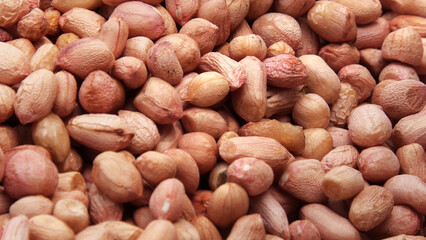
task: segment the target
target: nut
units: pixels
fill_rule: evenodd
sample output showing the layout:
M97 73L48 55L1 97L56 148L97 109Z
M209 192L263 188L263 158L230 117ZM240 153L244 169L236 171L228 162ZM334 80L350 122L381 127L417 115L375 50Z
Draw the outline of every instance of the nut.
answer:
M226 1L220 0L214 0L210 1L201 2L197 13L197 17L205 19L217 26L219 31L216 43L216 47L217 46L224 43L228 38L230 34L230 12ZM211 9L215 9L215 12L212 12Z
M80 39L76 34L72 33L63 33L65 34L61 34L57 39L56 43L55 43L59 50L60 50L69 44L79 39Z
M310 239L315 240L320 240L321 238L320 234L317 227L314 224L307 220L298 220L293 222L289 225L290 231L291 239L298 240L306 240Z
M209 107L214 105L218 103L226 97L229 91L228 81L223 75L216 72L205 72L200 74L191 80L188 86L186 94L183 100L192 104L199 107Z
M196 229L194 225L187 221L182 219L180 219L174 223L174 226L177 232L178 239L184 239L193 240L200 239L200 236L197 229Z
M16 94L14 90L10 87L6 85L2 84L0 84L0 96L2 96L0 99L0 111L1 115L0 119L0 123L4 122L12 116L14 112L14 102Z
M152 214L156 219L174 221L180 218L182 214L184 208L185 200L185 192L184 185L178 180L174 178L170 178L172 179L167 179L161 182L154 190L149 201L149 207ZM149 224L147 228L149 228Z
M426 111L422 111L403 118L398 121L398 122L394 127L391 138L392 142L396 147L400 147L412 143L419 143L424 148L426 147L425 134L426 125L425 125L424 121L426 118Z
M295 57L289 54L281 54L274 57L268 58L263 61L266 69L267 75L268 85L283 88L294 88L304 84L307 79L307 70L302 61Z
M382 6L380 1L378 0L364 0L356 2L345 0L333 0L333 2L336 2L345 6L351 11L354 13L357 26L358 25L367 24L372 22L374 21L382 15Z
M124 48L123 56L131 56L137 58L141 60L146 64L147 63L148 53L149 49L155 44L149 38L141 36L130 38L129 38L126 43L125 50Z
M190 154L185 151L175 148L165 150L164 154L170 157L174 162L176 166L176 172L175 177L182 182L185 188L185 192L191 194L197 191L200 179L199 181L200 176L197 164Z
M425 163L426 156L425 152L421 145L417 143L412 143L399 148L396 152L401 168L402 173L414 175L420 178L425 182L426 178L426 161Z
M338 72L344 67L351 64L358 64L360 60L360 56L359 52L357 48L346 43L341 44L329 44L321 48L318 54L321 58L323 58L328 65L336 72Z
M189 36L196 41L200 49L200 54L201 56L209 52L211 52L216 44L219 34L219 27L203 18L194 18L189 21L183 25L179 32L179 33L188 35Z
M166 81L172 85L178 84L181 80L183 76L183 71L178 59L174 52L171 44L166 41L162 41L164 42L156 43L148 52L148 56L147 65L152 75L156 77L160 78Z
M172 0L165 0L166 8L170 14L177 23L182 26L185 24L196 14L199 7L200 2L196 0L188 0L184 1Z
M417 74L416 70L410 66L402 63L395 62L387 65L380 73L379 78L379 82L389 79L394 80L406 80L408 79L419 80L419 76Z
M299 125L305 128L325 128L329 125L330 117L330 109L326 101L322 97L318 95L313 93L309 93L301 97L296 103L293 109L292 116L294 121Z
M103 24L99 33L99 39L105 42L113 54L115 58L119 58L122 54L126 45L129 33L129 29L127 23L120 18L111 17L108 21Z
M111 220L121 220L123 216L123 205L118 203L114 202L105 195L98 190L95 184L91 184L88 194L90 201L90 206L89 210L90 218L95 224L106 221Z
M261 215L257 214L251 214L242 217L237 220L233 226L229 235L227 239L232 240L244 238L243 239L251 240L260 239L265 239L266 235L263 219L262 219Z
M187 109L183 112L183 116L181 120L182 124L184 128L187 132L204 132L210 135L217 140L227 130L227 126L225 121L218 112L207 108L192 107Z
M315 159L320 160L328 153L333 149L333 140L330 134L325 129L319 128L310 128L304 130L305 140L305 147L301 155L302 157Z
M61 220L69 226L76 234L80 232L84 229L90 225L90 219L87 207L79 201L74 199L62 199L57 202L53 211L53 216L54 216Z
M29 1L23 0L13 1L15 0L8 0L1 3L2 13L1 17L0 18L0 26L3 27L8 27L14 25L19 19L30 11L30 6Z
M15 202L10 206L9 213L10 217L14 218L20 215L24 215L29 218L31 218L38 215L45 214L52 214L53 208L53 204L51 200L41 195L35 195L33 196L29 196L21 198Z
M17 26L16 30L19 36L23 38L25 38L31 41L37 41L47 33L48 21L43 11L38 8L34 8L28 13L20 18L21 19L17 22Z
M30 240L31 239L39 240L43 239L50 240L59 239L70 240L74 239L74 231L63 222L57 218L53 216L49 215L40 215L32 217L29 221Z
M64 71L60 71L55 74L58 86L56 98L53 106L52 111L61 117L69 116L72 112L76 106L77 90L77 83L75 77L71 73Z
M168 149L177 147L178 142L179 138L183 135L183 130L181 125L179 121L177 121L171 124L159 126L160 140L155 147L154 150L159 152L163 152L167 150Z
M12 85L20 82L27 76L31 73L30 65L29 62L29 58L27 58L23 51L18 48L6 43L0 42L0 60L3 67L0 70L1 75L0 79L0 83L8 85Z
M306 13L314 5L315 1L311 0L304 0L300 1L292 0L279 0L274 2L273 9L278 12L280 12L291 16L295 18L300 17Z
M359 154L357 149L351 145L340 145L342 146L337 146L323 157L321 160L321 165L325 172L327 172L332 169L336 167L342 166L346 166L354 168L356 167Z
M156 186L164 180L166 179L175 177L177 169L176 165L172 158L162 153L151 151L147 151L140 155L136 160L136 165L143 178L148 184L152 186Z
M141 87L145 83L147 79L147 69L143 61L137 58L129 56L125 56L116 60L112 69L111 70L111 75L115 78L122 81L127 88L134 89Z
M357 194L364 189L364 182L363 175L357 170L351 167L346 166L342 165L344 166L339 166L332 169L325 174L322 180L322 189L324 193L328 198L336 201L349 199L353 197Z
M84 8L76 7L64 13L59 19L59 24L62 31L66 32L70 32L75 34L81 38L90 37L97 37L101 30L102 26L106 21L102 16L94 12Z
M386 37L390 32L389 22L384 18L380 16L377 20L367 25L357 26L357 37L354 46L359 49L372 48L379 48L382 46L383 42Z
M265 58L267 50L266 44L260 36L253 34L248 35L240 36L234 38L230 43L229 53L231 58L237 61L242 59L247 56L252 56L256 57L260 60L263 60Z
M405 27L397 30L389 34L385 39L382 46L382 50L383 58L387 60L394 60L409 64L413 66L417 66L421 63L423 52L423 46L422 42L421 37L416 31L409 27Z
M10 219L7 224L3 226L2 233L2 238L5 239L29 239L29 222L27 217L23 215L21 215Z
M247 19L252 20L256 19L267 12L273 3L273 0L258 1L254 0L250 0L249 9L249 10L246 17Z
M70 10L75 7L78 7L92 10L98 8L101 4L102 6L102 2L101 0L97 0L81 1L83 2L77 1L78 2L72 1L65 1L57 0L54 0L50 1L50 3L53 7L61 11L62 12L66 12Z
M370 97L376 85L376 81L375 80L366 67L358 64L353 64L344 67L339 71L338 76L342 83L347 83L351 84L351 87L356 91L358 100L359 103L364 101Z

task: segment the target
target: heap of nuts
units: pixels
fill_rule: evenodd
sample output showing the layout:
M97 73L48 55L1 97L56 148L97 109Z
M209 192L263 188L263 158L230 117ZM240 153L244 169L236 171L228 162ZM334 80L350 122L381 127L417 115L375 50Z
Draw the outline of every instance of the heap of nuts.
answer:
M426 2L422 0L148 0L0 0L0 234L2 240L241 240L298 240L425 239L426 229Z

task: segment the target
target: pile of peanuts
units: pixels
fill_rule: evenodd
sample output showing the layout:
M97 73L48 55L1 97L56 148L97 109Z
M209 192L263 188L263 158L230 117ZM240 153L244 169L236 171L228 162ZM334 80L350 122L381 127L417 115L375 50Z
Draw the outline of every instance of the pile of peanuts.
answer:
M325 240L426 239L426 2L421 0L139 0L0 0L0 234L2 240L228 240Z

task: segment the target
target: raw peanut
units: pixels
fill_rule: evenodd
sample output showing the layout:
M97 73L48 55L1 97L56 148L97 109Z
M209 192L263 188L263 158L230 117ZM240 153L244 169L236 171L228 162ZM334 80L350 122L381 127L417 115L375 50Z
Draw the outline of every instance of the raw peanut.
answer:
M384 8L389 9L396 13L403 14L420 15L418 16L426 17L426 11L424 10L425 4L423 1L415 1L411 2L403 0L404 1L397 2L399 1L389 0L385 0L381 1Z
M243 20L238 26L232 33L229 38L229 41L231 41L235 38L240 36L244 36L253 34L253 31L252 31L250 26L246 20ZM262 40L263 42L263 39Z
M182 214L181 219L188 221L192 221L196 216L195 208L194 207L190 198L186 195L184 196L185 200L184 207Z
M56 0L52 0L50 4L55 8L61 11L61 12L65 12L72 9L76 7L83 8L91 10L93 10L97 8L102 5L102 0L96 0L80 1ZM44 8L42 7L41 7L42 9Z
M264 224L264 222L260 214L251 214L242 217L237 220L233 226L227 240L234 240L243 239L252 240L261 239L265 239L266 235Z
M333 139L333 147L335 148L344 145L352 145L352 142L350 138L349 131L346 129L331 126L327 128L328 133L329 132Z
M99 151L117 151L126 148L130 143L134 135L134 131L130 127L124 120L115 115L109 114L84 114L73 118L68 123L67 127L71 137L84 145Z
M333 140L330 134L325 129L319 128L304 129L305 141L305 147L301 156L307 158L311 158L315 159L320 160L328 153L333 149Z
M64 162L68 155L70 150L70 140L68 132L65 125L60 117L54 113L50 113L50 114L39 120L33 123L32 128L32 137L35 144L42 146L49 150L52 157L52 159L55 163L59 163Z
M250 198L250 212L256 213L260 214L263 220L265 227L266 231L270 233L283 238L284 239L290 239L290 232L286 213L280 204L268 191L258 196Z
M302 160L294 162L288 165L280 178L279 185L282 189L289 193L297 198L310 203L315 202L323 202L328 198L324 194L321 187L323 177L325 173L321 166L321 163L317 160L311 159L309 160Z
M360 60L360 56L359 52L357 48L346 43L340 44L333 44L333 43L325 46L319 51L318 55L325 60L326 63L336 72L340 71L344 67L351 64L358 64Z
M371 23L367 25L357 26L357 37L354 46L359 49L372 48L379 48L382 46L383 42L386 37L390 32L389 23L385 18L379 17L378 19Z
M34 196L29 196L21 198L15 202L10 206L9 213L10 217L13 218L20 215L24 215L29 218L31 218L38 215L45 214L52 214L53 208L53 204L51 200L41 195L32 195Z
M391 213L387 219L379 225L371 230L370 230L369 234L378 238L382 238L387 237L396 236L401 234L414 235L418 232L420 225L420 220L418 214L413 210L409 207L401 205L395 205L393 208Z
M168 42L172 45L173 50L177 57L184 73L190 72L196 69L200 60L200 50L198 46L197 42L187 35L185 34L175 33L177 34L171 34L163 37L155 43L160 43L164 41Z
M183 100L193 105L200 107L209 107L214 105L218 103L224 99L227 95L229 91L228 81L223 75L216 72L204 72L193 78L190 82L188 86L187 91Z
M309 240L307 239L316 240L320 240L321 238L319 231L315 225L307 220L299 220L292 222L289 226L291 238L291 239L296 240Z
M74 76L70 73L66 71L60 71L55 74L57 81L58 88L56 98L52 110L56 114L61 117L69 116L72 112L75 107L76 103L77 93L77 83Z
M360 240L361 238L359 233L355 227L351 223L348 219L340 216L325 206L321 204L312 204L308 204L301 208L300 213L300 220L307 220L313 223L317 228L320 233L322 239L327 239L332 240L343 239Z
M210 171L215 165L217 161L218 153L218 148L215 139L210 135L206 133L202 132L194 132L190 133L186 133L179 139L177 147L182 150L187 151L196 162L199 169L200 174L204 174Z
M398 81L401 80L405 80L410 79L419 81L419 77L415 69L412 67L402 63L395 62L388 64L380 73L379 78L379 82L389 79Z
M216 45L217 46L224 43L228 38L230 34L230 12L226 0L210 0L212 1L201 2L200 6L197 13L197 17L205 19L216 25L219 29L217 38ZM211 9L216 9L213 13Z
M101 226L108 230L108 231L112 236L113 239L119 239L117 240L126 239L136 239L142 234L143 230L133 224L124 222L122 221L106 221L99 224Z
M159 124L168 124L180 119L183 115L182 103L179 96L177 92L170 84L163 80L155 77L150 77L147 81L144 86L140 91L133 101L134 106L140 111L150 118L155 122ZM160 91L162 94L158 94Z
M363 147L369 147L382 144L390 137L392 130L392 126L390 120L378 105L370 104L365 104L355 108L351 113L348 118L348 127L350 136L352 141L356 144Z
M304 94L302 91L302 86L300 86L296 88L286 89L282 89L270 87L267 88L267 107L265 117L270 117L276 114L280 114L284 115L292 113L293 108L296 103Z
M237 62L226 56L220 53L215 52L211 52L207 54L200 58L200 63L199 68L203 71L215 71L223 75L227 80L231 91L234 91L239 88L245 83L247 79L247 75L244 68Z
M120 82L113 78L105 72L100 70L97 70L90 73L84 80L80 87L78 95L80 104L87 112L92 113L111 113L115 112L123 107L125 99L125 91L123 86Z
M2 2L1 3L0 7L2 10L1 9L0 26L3 27L9 27L15 24L19 19L30 11L30 6L29 1L25 0L17 0L19 1L11 0L7 0Z
M0 83L0 123L4 122L11 117L14 113L14 102L16 94L14 90L10 87L6 85Z
M232 138L240 136L238 134L232 131L228 131L223 134L222 135L217 142L217 147L218 145L219 149L223 142L224 142Z
M382 107L384 112L392 119L400 119L409 115L417 113L423 109L426 104L426 85L419 81L413 80L402 80L400 81L392 82L384 87L377 95L377 100L378 104Z
M387 188L392 194L396 205L397 204L402 204L407 205L411 207L419 213L424 215L426 212L426 207L423 200L426 193L426 183L422 181L419 177L413 175L405 174L400 174L402 175L397 175L387 180L383 187Z
M255 158L240 158L231 163L227 169L226 173L228 178L228 182L234 182L242 186L247 192L249 196L255 196L260 194L264 192L272 185L274 178L274 174L270 166L264 162Z
M179 138L183 135L183 130L180 122L179 121L175 121L174 123L166 125L161 125L158 127L160 135L160 139L154 149L155 151L162 152L166 151L167 149L176 148L178 143Z
M111 220L121 220L123 216L123 205L118 203L114 202L105 195L99 191L95 184L91 184L89 190L88 194L90 201L90 206L89 210L90 218L95 224L106 221Z
M4 153L6 162L15 155L15 154L21 152L19 151L27 150L34 151L39 154L48 159L49 160L51 160L51 158L50 154L46 148L36 145L28 144L25 144L18 146L8 150Z
M43 45L39 48L37 50L31 59L30 63L31 67L31 70L34 71L41 69L46 69L50 71L54 71L55 69L56 60L59 52L59 49L53 44L48 43Z
M304 0L300 1L292 0L279 0L274 2L273 8L275 11L289 15L295 18L301 17L303 15L308 12L309 9L313 7L315 1L311 0Z
M10 219L7 224L3 226L2 233L2 239L7 240L12 239L16 239L29 240L29 222L27 217L23 215L21 215Z
M75 34L81 38L90 37L97 37L101 30L102 26L106 21L102 16L94 12L87 9L76 7L68 11L63 14L59 19L59 24L62 31L66 32L70 32Z
M266 73L266 69L263 63L258 59L254 57L246 57L238 63L242 66L247 76L247 80L239 89L235 91L231 94L232 100L232 104L236 113L246 121L257 121L263 118L265 114L266 108L266 86L267 82Z
M426 117L426 111L422 110L421 112L402 118L398 122L394 127L391 138L393 143L396 147L400 147L412 143L419 143L424 149L426 146L426 135L425 131L426 127L425 121Z
M1 28L0 29L0 42L6 42L12 40L13 38L7 31Z
M71 199L64 199L57 202L53 211L53 216L54 216L61 220L69 226L70 226L74 233L77 233L88 227L89 223L90 223L90 219L87 207L84 204L77 200Z
M146 37L140 36L137 37L129 38L126 43L126 45L124 49L123 56L131 56L141 60L146 64L147 64L148 54L149 49L154 45L153 41Z
M48 38L46 36L42 36L41 38L34 42L34 46L36 50L45 44L53 44L53 42Z
M4 155L4 153L1 147L0 148L0 180L2 180L4 176L5 167L6 163L6 159ZM4 189L0 189L2 190L0 193L4 193ZM7 196L7 194L2 194L5 196Z
M246 18L250 20L254 20L263 15L267 12L273 3L273 0L258 1L254 0L250 0L248 14L247 12Z
M219 187L214 191L207 208L207 215L213 223L220 228L226 228L230 226L239 218L243 216L248 212L249 206L249 198L246 191L242 187L235 183L225 183Z
M241 127L238 133L242 136L260 136L273 138L280 142L283 146L289 150L290 152L299 153L304 150L304 136L302 127L293 125L289 123L281 123L276 120L264 120L259 122L251 122Z
M61 173L75 171L81 171L83 167L83 160L79 153L75 150L76 149L71 148L69 153L64 162L56 164L59 172Z
M56 188L58 181L58 173L55 166L50 159L34 150L28 149L23 149L18 151L8 159L5 168L5 173L3 181L3 184L8 195L13 198L20 198L25 196L38 194L50 197L52 196ZM40 179L40 175L46 176Z
M137 226L141 228L145 229L147 225L155 219L152 215L149 209L149 207L141 207L143 208L139 208L133 212L133 218Z
M25 38L31 41L37 41L47 33L48 21L43 11L37 8L35 8L21 18L20 19L17 23L16 29L17 33L20 37Z
M6 43L0 42L0 61L2 66L0 68L0 83L8 85L12 85L20 82L31 73L31 70L29 60L25 54L18 48Z
M229 48L230 48L230 44L227 42L226 42L221 45L217 47L216 51L228 57L230 57Z
M293 109L292 116L294 121L299 125L305 128L325 128L328 126L330 119L330 109L326 101L322 97L318 95L313 93L309 93L301 97L296 103Z
M176 85L175 88L177 90L180 97L182 101L183 107L185 109L190 105L183 100L184 99L187 92L188 87L190 83L195 77L199 75L199 74L195 72L191 72L191 73L186 74L182 79L179 84Z
M34 54L36 50L32 42L27 39L23 38L19 38L5 42L17 48L22 51L29 61L31 59Z
M76 34L72 33L63 33L58 37L56 42L55 44L58 48L60 50L69 44L79 39L80 39Z
M337 146L323 157L321 160L321 165L325 172L327 172L336 167L342 166L346 166L354 168L357 166L357 162L359 154L357 149L351 145L340 145L342 146Z
M165 151L164 154L170 157L176 166L176 172L175 177L180 180L183 184L186 192L191 194L195 192L198 188L200 175L196 161L192 158L190 154L180 149L173 148Z
M200 2L197 0L187 0L183 1L173 0L166 0L165 2L166 8L173 18L178 24L182 26L185 24L196 14L199 7Z
M218 112L207 108L192 107L187 109L183 112L183 116L181 120L182 124L184 128L187 132L204 132L212 136L217 140L227 130L227 126L225 121Z
M194 225L187 221L182 219L180 219L174 223L174 226L177 232L177 239L180 240L195 240L200 239L200 236L197 230Z
M372 22L374 21L381 16L382 12L382 8L381 4L379 0L364 0L355 2L347 0L334 0L332 1L341 4L345 6L351 11L354 13L357 26L358 25L367 24Z
M112 240L113 238L112 236L106 228L100 225L92 225L94 226L89 226L82 231L78 233L75 237L76 240Z
M424 17L416 16L404 15L400 15L391 20L389 23L391 30L393 31L406 27L410 27L421 35L421 37L426 37L426 28L425 30L426 24L426 20Z
M353 200L350 207L349 214L349 218L356 228L361 231L367 231L372 229L377 226L381 223L390 215L394 205L394 200L391 191L383 187L377 186L369 186L360 192Z
M16 128L13 128L7 125L0 125L0 147L3 151L4 152L8 150L21 144L21 140L18 131L17 132Z
M134 164L126 160L124 156L118 153L107 151L97 155L93 163L93 167L91 174L94 183L98 189L113 201L120 203L131 201L142 195L143 187L142 182L142 178L138 170Z
M233 132L235 133L239 131L240 125L237 119L236 118L230 111L227 107L223 107L223 108L217 110L217 111L224 119L226 123L228 132Z
M63 222L57 218L50 215L42 215L34 216L29 221L29 227L30 239L39 240L43 239L48 240L61 239L66 240L70 240L74 239L74 231Z
M296 56L301 57L299 56L310 54L316 54L318 53L320 48L319 37L310 27L306 18L300 18L299 17L298 22L300 26L302 34L301 41L302 43L302 47L296 51Z
M114 7L115 7L120 4L124 2L126 2L126 0L102 0L103 3L109 6ZM158 4L163 1L161 0L144 0L140 1L151 5L153 5Z
M380 49L370 48L365 48L367 49L360 50L360 63L369 69L370 71L373 76L378 76L379 74L386 65L387 63L385 59L383 57L382 52Z
M309 88L310 92L315 93L321 96L328 104L332 104L337 101L341 86L340 85L340 81L337 75L326 63L321 57L314 55L304 55L299 58L304 66L306 67L307 77L305 85Z
M59 19L61 16L61 12L52 7L50 7L44 11L44 14L47 20L47 26L46 35L55 36L59 35L60 33Z
M230 43L229 53L231 58L237 61L242 59L247 56L254 56L261 60L265 58L267 50L266 44L260 36L253 34L249 34L251 35L239 36L234 38Z
M166 81L172 85L175 85L179 83L183 77L183 71L178 58L174 52L173 48L170 42L165 41L154 44L154 46L149 49L148 54L147 65L149 69L151 74L156 77L160 78Z
M213 195L213 191L207 190L197 190L192 196L192 197L191 201L197 216L201 216L199 215L206 216L207 214L207 208L212 195ZM195 220L196 218L192 219Z
M127 148L131 153L135 154L139 154L146 151L153 149L160 140L160 135L158 131L157 127L153 121L141 113L137 112L130 111L124 110L120 110L118 113L119 117L121 118L134 130L135 134Z
M266 58L269 58L277 56L283 54L289 54L294 56L295 54L294 50L286 43L284 41L281 41L277 42L268 47L267 51Z
M237 28L240 23L244 20L249 10L250 0L226 0L226 3L228 7L230 14L230 28L231 32Z
M77 190L73 190L73 191L66 192L60 191L55 191L54 195L52 197L52 201L54 205L60 200L65 199L74 199L79 201L85 205L87 208L89 205L89 198L88 194L84 193L81 191Z
M426 183L426 155L424 150L420 144L416 143L412 143L399 148L396 152L401 168L402 173L414 175L420 178Z
M339 166L332 169L325 174L322 180L322 189L325 195L330 199L339 201L349 199L353 197L357 194L364 189L364 182L363 175L357 170L351 167L346 166L342 165L344 166Z
M194 225L198 231L200 236L200 239L221 240L222 238L218 230L214 224L206 217L202 215L199 215L196 217L191 221L192 225Z
M123 52L126 45L127 40L129 33L129 29L127 23L122 19L113 17L103 24L99 33L99 39L105 42L113 54L116 59L121 56Z
M112 69L111 70L111 75L119 80L123 82L123 83L127 88L134 89L141 87L145 83L147 79L147 69L143 61L134 57L128 56L127 57L123 57L116 60Z
M177 169L176 165L172 158L162 153L151 151L147 151L140 155L136 160L136 165L143 178L148 184L152 186L156 186L164 180L166 179L175 177Z
M339 72L338 77L342 83L347 83L351 84L351 87L355 90L357 94L358 102L360 103L364 101L370 97L376 85L376 81L375 80L366 67L358 64L354 64L343 67Z
M316 2L312 8L309 11L307 15L308 24L317 34L326 40L330 42L342 42L356 40L357 32L355 18L355 14L351 10L345 6L331 1L323 1L321 2Z
M163 181L155 188L153 192L149 201L149 207L151 212L154 217L158 219L174 221L180 218L182 214L184 208L185 198L185 190L183 185L178 179L172 178Z
M333 105L331 109L330 120L330 122L334 125L338 125L342 126L346 125L348 116L349 116L351 111L358 105L358 97L357 93L352 86L348 83L342 83L341 85L341 89L339 94L339 98L337 100Z
M209 175L209 185L210 189L214 191L215 190L220 186L224 184L229 181L227 176L227 172L229 165L229 164L225 162L221 162L217 164L216 165L210 172Z
M152 40L154 40L160 37L164 34L166 30L165 23L160 13L155 7L145 3L136 1L131 1L119 4L114 10L111 15L111 17L115 17L123 19L128 24L129 30L129 37L142 36L146 37Z
M173 34L178 32L175 21L174 20L170 13L168 12L166 8L159 4L158 4L154 6L159 12L163 19L165 23L166 30L165 31L165 35ZM155 0L153 1L162 2L162 0L161 0ZM150 2L145 1L145 2L149 3ZM153 5L153 3L151 3L149 4Z
M76 75L81 78L85 78L92 72L96 70L101 70L107 72L111 69L114 63L114 57L112 53L104 42L98 39L90 38L84 38L73 42L61 49L57 58L56 65Z
M280 173L283 169L287 161L293 157L290 152L277 141L271 138L265 137L249 136L251 137L238 137L232 138L222 143L219 150L219 153L222 159L229 163L231 163L239 158L246 157L251 157L256 158L265 162L272 167L275 173Z
M280 13L268 13L263 15L256 19L252 26L253 33L262 37L268 47L275 43L279 41L283 41L290 45L295 51L301 48L301 43L302 33L299 25L297 21L292 17L288 15Z
M409 27L405 27L397 30L389 34L385 39L382 46L382 50L383 58L387 60L394 60L409 64L413 66L419 66L422 60L423 50L423 46L422 42L421 37L416 31Z
M196 41L200 49L200 54L201 56L209 52L211 52L216 44L219 34L219 27L203 18L194 18L189 21L184 25L182 27L179 31L179 33L188 35L189 36Z
M283 88L294 88L304 84L307 79L307 70L302 61L295 57L289 54L281 54L274 57L268 58L263 61L266 69L267 75L268 85Z

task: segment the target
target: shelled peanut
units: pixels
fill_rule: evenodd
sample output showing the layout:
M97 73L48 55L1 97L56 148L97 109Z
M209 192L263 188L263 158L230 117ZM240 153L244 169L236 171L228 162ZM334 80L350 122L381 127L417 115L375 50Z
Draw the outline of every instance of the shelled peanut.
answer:
M359 1L265 0L86 0L5 0L0 2L0 233L2 239L133 239L137 240L234 239L334 239L425 238L426 190L426 4L422 1L365 0Z

